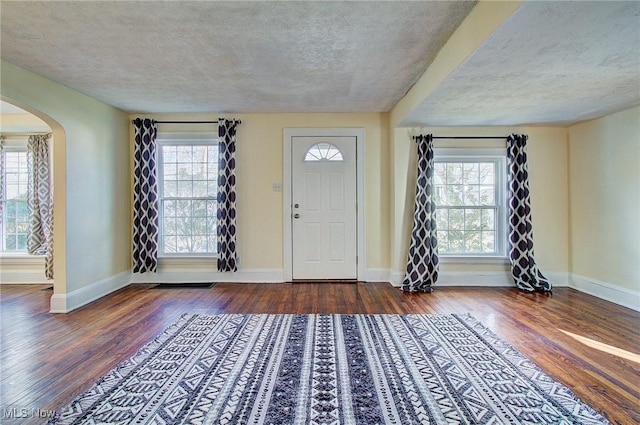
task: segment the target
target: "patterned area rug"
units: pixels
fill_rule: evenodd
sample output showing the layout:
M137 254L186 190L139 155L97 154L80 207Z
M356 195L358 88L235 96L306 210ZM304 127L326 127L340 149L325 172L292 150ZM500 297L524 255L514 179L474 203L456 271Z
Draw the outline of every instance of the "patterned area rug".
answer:
M78 398L49 423L67 424L399 424L607 424L606 419L578 400L570 390L551 379L532 363L471 316L464 315L186 315Z

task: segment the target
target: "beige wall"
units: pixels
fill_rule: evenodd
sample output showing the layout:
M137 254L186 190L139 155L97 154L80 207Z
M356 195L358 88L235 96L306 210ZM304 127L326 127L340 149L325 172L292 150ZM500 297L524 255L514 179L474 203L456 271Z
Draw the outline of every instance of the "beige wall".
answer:
M282 192L273 192L272 183L281 183L283 178L283 129L291 128L365 128L365 242L367 246L367 268L389 268L389 209L388 114L371 113L355 114L339 114L239 114L233 116L242 120L237 136L238 248L241 260L240 269L282 269L284 261L283 254L283 205ZM174 114L170 115L130 115L130 119L137 117L150 117L160 120L215 120L217 116L201 114ZM210 131L216 128L211 126L161 125L158 131ZM130 129L130 137L133 144L133 129Z
M569 127L569 145L572 271L577 275L634 290L640 290L640 107L628 110Z
M121 111L66 87L6 62L2 60L1 87L2 99L21 107L42 119L53 129L54 193L54 250L55 294L66 294L129 270L130 235L129 228L129 193L130 189L127 115Z
M399 128L394 131L392 166L393 173L392 194L394 205L392 214L393 270L398 273L404 269L408 253L408 243L412 219L415 189L416 148L409 135L416 133L431 133L437 136L506 136L512 133L521 133L528 134L528 153L535 250L537 263L543 271L566 273L569 269L569 220L567 155L568 151L567 131L563 128L541 127L431 127L418 130ZM436 140L435 147L505 147L505 141L487 140ZM453 264L441 264L441 271L482 271L490 270L501 271L506 269L503 265Z

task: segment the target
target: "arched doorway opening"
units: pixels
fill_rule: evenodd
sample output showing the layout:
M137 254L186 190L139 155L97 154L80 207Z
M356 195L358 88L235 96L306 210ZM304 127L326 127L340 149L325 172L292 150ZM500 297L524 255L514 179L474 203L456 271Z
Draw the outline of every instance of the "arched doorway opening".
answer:
M55 227L56 205L64 207L64 200L57 193L64 194L64 170L56 168L56 146L64 146L65 132L55 120L32 107L2 96L0 104L0 133L4 139L2 144L3 174L2 196L3 205L10 210L2 215L0 234L3 270L3 283L53 283L54 292L64 291L64 256L59 260L54 256L49 272L45 272L46 252L55 252L55 247L59 242L64 243L64 228ZM49 224L55 245L39 252L45 256L28 255L26 248L27 228L33 224L25 219L26 209L25 192L27 184L24 177L28 174L24 164L26 156L26 146L30 136L39 137L48 145L48 158L46 164L49 176L48 187L53 193L53 208L49 212ZM50 274L54 277L53 281L42 277Z

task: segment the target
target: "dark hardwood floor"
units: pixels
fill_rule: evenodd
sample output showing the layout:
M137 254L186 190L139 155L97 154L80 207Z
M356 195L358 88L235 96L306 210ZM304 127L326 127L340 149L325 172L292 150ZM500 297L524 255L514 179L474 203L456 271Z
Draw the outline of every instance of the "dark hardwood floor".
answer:
M132 355L142 346L185 313L470 313L528 357L554 379L563 383L613 423L640 424L640 313L567 288L556 288L552 295L530 294L507 288L436 288L432 294L405 294L385 283L340 283L324 284L302 283L298 284L219 284L207 289L153 289L153 285L134 284L68 314L52 314L48 312L51 292L46 285L0 285L1 350L0 365L0 422L5 423L44 423L44 419L34 417L65 406L107 372ZM28 418L9 418L27 414Z

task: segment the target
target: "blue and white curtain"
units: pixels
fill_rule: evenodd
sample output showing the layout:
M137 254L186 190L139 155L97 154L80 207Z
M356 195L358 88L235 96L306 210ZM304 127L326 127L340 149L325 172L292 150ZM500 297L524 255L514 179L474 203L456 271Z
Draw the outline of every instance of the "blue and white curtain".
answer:
M27 202L29 225L27 239L27 252L32 255L45 255L45 276L49 279L53 279L53 204L50 159L49 151L50 147L50 135L30 135L27 144L27 159L28 175Z
M508 213L509 223L509 237L511 272L517 287L528 292L539 291L546 292L552 290L552 285L538 269L534 257L533 232L532 227L530 193L529 187L526 143L529 136L513 134L507 138L508 179L509 185L508 191L509 203Z
M235 158L236 148L236 136L237 128L241 121L219 118L219 171L217 199L218 203L217 217L218 221L217 232L218 241L217 246L218 253L217 268L219 272L237 272L236 220L237 216L236 205L236 176L235 172L236 166Z
M156 153L157 122L155 120L138 118L133 121L135 130L134 147L133 230L133 273L156 272L158 255L159 222L158 191Z
M438 277L439 266L436 224L436 209L434 185L434 165L433 136L429 134L415 137L418 147L418 170L413 228L411 236L407 269L402 285L402 290L406 292L430 292Z

